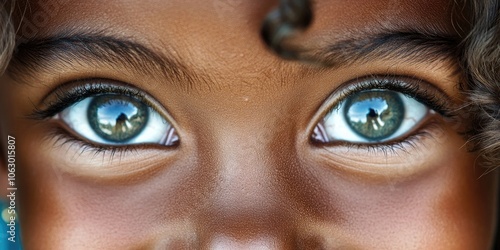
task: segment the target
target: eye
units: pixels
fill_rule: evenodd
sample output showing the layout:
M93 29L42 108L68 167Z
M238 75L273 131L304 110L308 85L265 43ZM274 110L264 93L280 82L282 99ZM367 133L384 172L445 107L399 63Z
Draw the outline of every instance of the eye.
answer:
M355 143L373 143L390 141L406 135L416 128L432 110L423 104L413 98L399 92L383 89L373 89L360 91L350 95L339 103L316 125L312 138L317 141L326 143L340 141Z
M168 146L173 145L179 140L175 130L171 124L156 111L140 100L131 96L119 94L102 94L88 97L64 109L58 116L65 124L77 134L85 139L96 143L108 145L120 145L141 144L148 143L159 144Z

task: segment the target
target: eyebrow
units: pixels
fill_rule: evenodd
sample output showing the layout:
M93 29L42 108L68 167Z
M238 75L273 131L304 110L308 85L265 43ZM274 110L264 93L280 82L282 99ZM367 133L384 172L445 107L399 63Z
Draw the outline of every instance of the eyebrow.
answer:
M364 34L364 36L355 36L339 41L334 42L324 47L303 52L301 56L318 61L329 68L334 68L346 65L351 65L355 63L367 62L373 59L381 60L382 59L397 60L409 62L433 62L441 60L451 60L457 63L460 56L460 37L442 33L437 33L425 32L417 30L388 30L372 34Z
M207 76L201 76L185 65L178 59L171 55L167 56L154 49L148 47L132 40L98 33L76 33L78 34L62 35L28 40L18 45L8 69L8 73L18 76L36 73L41 71L52 72L57 72L57 61L70 66L87 64L106 65L122 65L139 73L152 74L179 82L192 88L201 82L208 82ZM302 52L304 58L311 58L322 63L325 69L329 69L361 62L368 62L374 59L395 59L416 62L432 62L445 59L453 59L458 60L460 39L454 36L439 34L424 33L419 31L387 31L370 35L360 33L347 39L335 41L326 46Z
M11 75L16 76L28 75L40 72L58 72L58 65L63 70L69 66L87 65L88 64L100 67L104 65L112 67L120 65L134 70L138 73L158 76L171 80L176 80L184 84L188 82L189 86L194 85L199 80L196 74L182 63L182 62L171 55L167 56L157 50L148 47L130 39L126 39L108 35L88 33L80 34L60 35L42 38L37 38L24 41L17 46L9 66L8 71Z

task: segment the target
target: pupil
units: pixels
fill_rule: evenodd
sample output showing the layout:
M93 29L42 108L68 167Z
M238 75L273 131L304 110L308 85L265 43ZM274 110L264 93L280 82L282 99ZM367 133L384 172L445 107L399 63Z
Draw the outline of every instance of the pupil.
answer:
M400 126L404 118L404 106L401 99L398 94L392 91L382 90L370 90L357 93L348 98L344 110L344 115L347 122L351 129L359 135L367 139L375 141L384 139L393 134Z
M369 107L369 111L367 115L368 116L374 118L376 118L378 115L374 109L370 108Z
M149 116L148 107L140 101L132 97L115 95L103 95L92 98L93 99L89 105L88 114L88 119L92 128L98 135L107 140L115 142L125 142L135 137L142 131L146 124Z

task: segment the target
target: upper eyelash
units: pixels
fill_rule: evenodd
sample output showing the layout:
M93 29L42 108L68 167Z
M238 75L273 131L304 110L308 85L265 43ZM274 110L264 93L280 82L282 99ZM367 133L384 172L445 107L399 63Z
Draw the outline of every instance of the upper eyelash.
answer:
M397 78L402 78L404 77L394 76L390 76L374 76L366 77L364 81L363 78L357 80L357 83L349 86L343 89L336 98L336 101L326 110L331 110L337 106L341 102L352 94L365 90L376 89L384 89L399 92L422 103L446 118L453 118L455 115L452 108L449 107L451 102L444 92L440 97L436 93L432 93L421 87L417 84L412 84ZM412 78L412 81L422 82L423 85L425 81ZM410 78L405 76L404 78ZM440 92L437 89L436 92Z
M49 96L55 96L52 101L43 103L46 108L42 109L35 107L33 112L27 117L36 120L42 120L50 118L72 105L89 97L92 97L101 94L119 94L129 96L138 99L157 111L155 106L150 103L142 91L128 86L123 86L112 84L112 80L94 79L78 80L78 82L83 82L83 85L79 85L69 89L59 87L50 93Z

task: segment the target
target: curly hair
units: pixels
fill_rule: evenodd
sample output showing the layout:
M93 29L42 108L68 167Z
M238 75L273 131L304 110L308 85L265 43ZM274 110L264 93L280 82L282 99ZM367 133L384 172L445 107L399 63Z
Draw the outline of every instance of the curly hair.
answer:
M0 4L0 75L4 72L7 67L9 61L13 52L15 41L15 36L14 29L11 22L10 17L11 13L7 11L7 9L4 4Z
M471 1L470 3L473 10L472 17L472 28L469 34L465 39L465 45L464 56L462 59L462 64L465 70L467 80L464 89L470 100L468 112L472 115L472 120L473 124L471 141L473 142L473 149L479 151L481 156L481 165L493 169L500 166L500 1L496 0L485 0L481 1Z
M299 59L297 53L299 49L286 44L286 41L293 37L297 32L308 27L312 20L311 2L308 0L281 0L278 8L267 15L262 26L261 34L265 43L282 58L295 60Z

